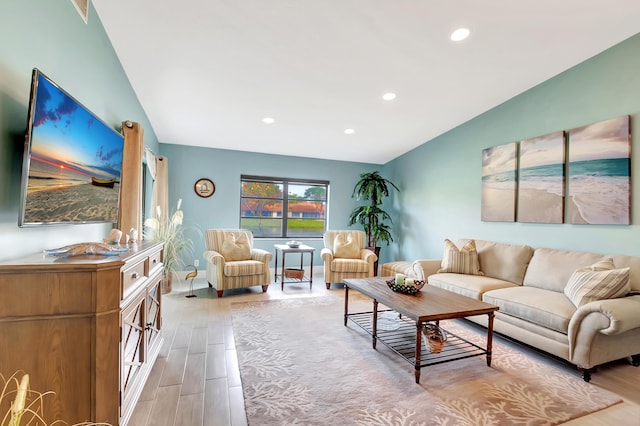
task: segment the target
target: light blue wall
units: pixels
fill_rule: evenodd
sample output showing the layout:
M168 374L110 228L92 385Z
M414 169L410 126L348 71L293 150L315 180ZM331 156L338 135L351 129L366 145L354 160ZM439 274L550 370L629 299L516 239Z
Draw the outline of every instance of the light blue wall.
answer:
M204 264L202 254L205 249L203 236L206 229L219 228L239 228L240 193L240 178L241 174L277 177L326 180L330 182L329 199L328 226L332 229L348 229L347 222L350 213L356 205L356 200L350 197L361 172L380 170L381 166L372 164L315 159L196 147L160 143L160 153L169 159L169 189L170 209L174 212L178 198L182 198L182 207L185 216L184 223L194 241L194 259L199 259L202 269ZM216 184L216 192L211 198L201 198L194 193L194 184L196 180L204 177L211 179ZM322 268L320 251L323 246L321 239L299 239L304 243L316 248L314 260L314 267ZM255 247L274 252L274 244L287 242L282 239L256 239ZM305 256L305 265L309 257Z
M381 167L369 164L319 160L160 144L126 77L93 8L87 25L80 18L70 1L32 0L5 0L0 7L0 166L0 247L4 248L0 260L75 242L100 240L108 233L106 224L24 229L17 228L20 176L31 69L38 67L105 121L114 126L127 119L140 122L145 130L145 143L158 153L169 157L171 206L182 196L187 225L201 228L238 226L240 173L331 180L329 222L332 228L346 227L346 220L355 203L351 191L360 173L379 169L403 191L391 199L386 208L394 214L394 245L384 248L381 261L441 256L443 238L469 237L542 246L640 255L639 209L638 142L640 103L640 36L636 36ZM485 148L578 126L625 114L632 115L633 163L632 226L556 225L480 222L481 151ZM211 199L200 199L193 191L193 184L198 177L209 177L217 183L217 192ZM276 240L258 242L259 247L271 249ZM195 255L200 258L204 245L197 239ZM306 241L320 249L320 241ZM316 264L321 266L318 249Z
M88 24L83 21L70 1L32 0L3 0L0 6L0 248L0 260L8 259L50 248L83 241L99 241L107 235L111 225L82 225L19 229L17 225L24 137L30 88L31 70L37 67L108 124L118 128L123 120L139 121L145 130L145 143L157 152L158 146L157 139L117 58L94 9L90 9Z
M549 247L608 253L640 254L640 153L640 34L518 96L404 155L385 165L383 172L403 190L393 201L393 210L399 233L398 244L393 245L391 256L396 259L441 258L444 239L472 238L530 245L534 247ZM481 151L486 148L562 130L566 130L623 115L631 115L632 143L632 226L504 223L484 222L480 220L481 192Z

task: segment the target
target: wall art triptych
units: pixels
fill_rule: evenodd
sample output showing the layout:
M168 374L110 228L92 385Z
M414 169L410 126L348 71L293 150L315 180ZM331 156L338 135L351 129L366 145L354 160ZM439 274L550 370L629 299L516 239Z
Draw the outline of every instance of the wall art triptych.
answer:
M482 153L482 195L481 220L486 221L544 223L597 224L629 224L631 191L630 165L631 155L630 116L627 115L566 131L561 131L529 139L484 149Z

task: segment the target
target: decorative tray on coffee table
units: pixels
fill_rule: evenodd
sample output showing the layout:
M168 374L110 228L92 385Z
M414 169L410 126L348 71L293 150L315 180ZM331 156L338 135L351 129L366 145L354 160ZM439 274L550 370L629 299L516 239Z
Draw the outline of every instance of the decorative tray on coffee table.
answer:
M395 292L412 295L414 295L422 289L425 284L425 280L415 280L414 285L400 284L396 284L395 279L391 279L386 282L389 288Z

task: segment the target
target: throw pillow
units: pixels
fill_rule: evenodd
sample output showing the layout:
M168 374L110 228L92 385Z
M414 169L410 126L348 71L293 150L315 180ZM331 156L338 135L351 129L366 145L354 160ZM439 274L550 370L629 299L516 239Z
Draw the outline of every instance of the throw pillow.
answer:
M593 264L589 267L590 270L597 271L610 270L615 269L614 260L610 257L606 257L601 260Z
M453 273L477 275L484 275L484 273L480 271L478 256L474 240L471 240L460 249L453 243L449 240L445 239L444 251L440 269L439 268L438 273Z
M564 289L564 293L577 308L592 301L599 300L622 297L626 296L630 289L629 272L630 268L614 269L592 269L599 264L595 264L588 268L579 268L573 273Z
M225 260L226 261L232 261L251 260L251 249L246 234L242 233L238 234L229 233L225 235L225 239L221 248L221 253Z
M333 247L334 258L344 258L355 259L360 258L360 248L355 240L350 233L346 234L337 234L334 240Z

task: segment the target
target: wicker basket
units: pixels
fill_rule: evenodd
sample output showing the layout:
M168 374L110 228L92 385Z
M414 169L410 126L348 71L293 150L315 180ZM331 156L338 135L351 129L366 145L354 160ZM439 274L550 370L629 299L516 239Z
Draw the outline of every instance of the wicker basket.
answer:
M405 294L414 295L420 291L423 287L425 285L425 281L419 280L415 280L413 286L409 285L400 285L395 283L395 279L391 279L386 282L389 288L395 292L397 292Z
M438 326L434 324L430 323L425 323L422 328L422 332L427 342L426 343L427 348L429 349L431 353L440 353L442 350L447 339L447 336L444 330L443 330Z
M290 278L297 279L301 280L304 276L304 269L287 268L284 270L284 274L285 278Z

